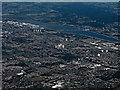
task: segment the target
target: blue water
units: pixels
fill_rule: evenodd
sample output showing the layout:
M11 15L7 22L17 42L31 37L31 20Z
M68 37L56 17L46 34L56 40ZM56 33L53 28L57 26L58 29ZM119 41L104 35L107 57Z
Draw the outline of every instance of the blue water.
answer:
M23 22L35 24L46 27L53 30L57 30L61 32L71 33L74 34L78 34L85 35L97 38L109 41L113 42L117 42L120 41L114 38L109 37L99 34L88 31L81 30L77 30L77 28L65 26L60 25L56 25L48 23L44 23L36 21L28 21L24 20L26 21L21 21L19 22Z

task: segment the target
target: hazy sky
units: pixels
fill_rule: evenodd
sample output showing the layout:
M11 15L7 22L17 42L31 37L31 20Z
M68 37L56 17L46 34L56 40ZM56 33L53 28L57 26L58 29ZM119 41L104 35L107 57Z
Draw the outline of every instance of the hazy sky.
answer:
M0 0L0 1L5 2L17 2L15 1L20 2L116 2L120 1L120 0Z

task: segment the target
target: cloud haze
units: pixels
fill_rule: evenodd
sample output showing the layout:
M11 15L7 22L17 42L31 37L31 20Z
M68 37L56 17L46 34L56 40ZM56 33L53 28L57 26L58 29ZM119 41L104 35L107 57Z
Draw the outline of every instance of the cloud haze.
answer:
M5 2L118 2L120 0L0 0L0 1Z

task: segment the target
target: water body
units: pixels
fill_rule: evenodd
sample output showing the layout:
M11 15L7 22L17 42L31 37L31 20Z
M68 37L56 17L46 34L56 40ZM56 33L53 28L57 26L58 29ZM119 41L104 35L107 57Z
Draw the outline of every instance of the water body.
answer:
M73 27L64 26L60 25L50 24L51 23L46 23L35 21L28 21L24 20L26 21L19 21L22 22L28 23L35 24L46 27L53 30L58 30L58 31L67 33L76 34L84 35L92 37L101 39L113 42L117 42L120 41L114 38L109 37L99 34L88 31L81 30L77 30L77 28Z

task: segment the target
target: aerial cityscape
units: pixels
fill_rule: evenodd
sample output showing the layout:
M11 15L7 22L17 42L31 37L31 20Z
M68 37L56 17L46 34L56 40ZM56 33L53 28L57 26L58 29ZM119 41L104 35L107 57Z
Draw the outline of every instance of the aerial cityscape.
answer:
M120 70L119 66L120 64L119 59L120 61L119 52L120 52L119 37L120 35L118 29L119 28L118 21L119 15L118 10L118 6L119 6L117 2L109 2L105 3L103 2L99 3L95 2L81 2L77 3L73 2L3 2L2 5L2 66L2 78L3 90L10 89L22 89L37 88L50 90L48 88L67 89L94 88L114 88L119 90L120 86Z

